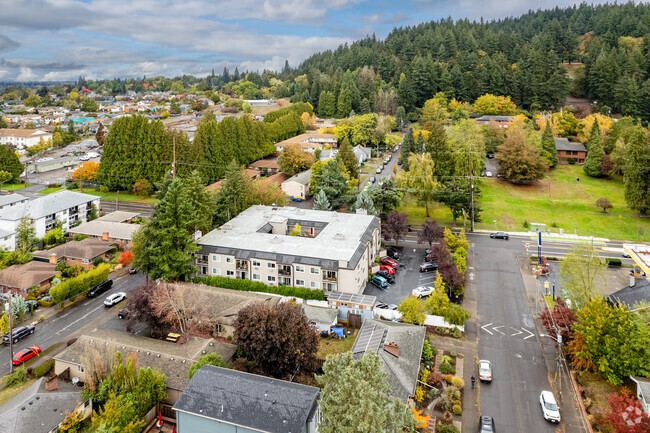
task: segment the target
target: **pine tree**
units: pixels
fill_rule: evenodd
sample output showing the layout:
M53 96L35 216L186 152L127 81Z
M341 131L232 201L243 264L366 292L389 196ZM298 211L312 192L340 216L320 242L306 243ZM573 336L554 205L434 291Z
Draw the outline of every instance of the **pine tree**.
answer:
M357 178L359 170L359 166L358 161L353 151L348 137L344 137L339 147L339 150L337 154L337 159L340 159L349 173L351 178Z
M452 175L454 171L453 152L451 147L443 124L438 121L433 121L431 124L430 132L425 142L425 152L430 153L435 166L435 174L438 180L443 180Z
M356 210L361 209L365 209L369 215L376 215L376 211L374 207L374 203L370 197L365 191L361 191L358 195L354 207Z
M402 143L401 148L401 156L402 166L403 170L408 171L409 167L409 162L408 160L410 155L414 152L415 143L413 131L410 127L408 132L405 136Z
M541 144L542 142L542 157L548 162L550 167L556 167L558 162L557 156L557 152L553 135L552 126L551 128L550 120L547 120L546 127L542 135Z
M225 178L222 183L222 186L216 196L215 225L220 225L230 220L249 207L251 196L251 181L236 160L232 160L226 169Z
M624 168L625 184L625 197L628 207L631 209L639 211L642 215L646 215L650 209L650 146L646 131L640 127L636 127L631 134L626 151L626 163Z
M324 190L320 189L314 200L313 210L323 210L327 211L331 210L331 206L327 197Z
M349 117L352 110L352 104L350 91L347 89L342 89L339 95L337 107L338 118L345 118Z
M403 72L400 77L398 89L398 97L399 105L403 107L407 112L411 112L414 108L415 101L416 97L413 87L412 83Z
M406 116L406 112L403 106L398 106L397 110L396 111L396 125L398 129L402 129L406 124L407 120Z
M597 119L595 119L589 136L587 148L587 154L583 168L585 173L589 176L594 177L602 177L601 169L604 152L603 142L599 125Z

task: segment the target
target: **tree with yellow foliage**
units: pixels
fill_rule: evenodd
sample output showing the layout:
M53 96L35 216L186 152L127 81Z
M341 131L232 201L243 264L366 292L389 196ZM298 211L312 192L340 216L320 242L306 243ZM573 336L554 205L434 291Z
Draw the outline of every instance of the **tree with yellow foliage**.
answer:
M87 181L96 181L99 167L101 163L89 161L81 164L76 168L72 175L72 179L76 181L82 180Z
M601 135L606 143L613 125L614 121L611 117L597 113L588 116L579 121L577 129L578 138L581 143L587 143L589 139L595 120L597 120Z

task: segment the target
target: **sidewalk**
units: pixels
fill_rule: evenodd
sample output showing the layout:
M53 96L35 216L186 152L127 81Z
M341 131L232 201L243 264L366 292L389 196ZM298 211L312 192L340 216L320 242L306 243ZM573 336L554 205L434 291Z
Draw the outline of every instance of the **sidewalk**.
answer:
M478 424L480 413L480 386L477 386L475 390L471 390L471 379L472 375L476 376L476 368L478 361L478 326L477 293L477 280L472 280L468 277L466 280L466 284L463 302L463 307L471 314L471 318L465 322L465 341L458 341L462 347L457 350L464 354L464 360L463 379L465 383L465 390L463 398L463 424L462 433L475 432ZM475 260L475 252L471 247L467 259L467 267L468 275L474 270Z
M540 337L540 345L549 376L549 385L559 402L562 419L560 426L564 432L575 432L588 433L587 422L584 418L578 396L575 391L565 363L560 362L559 349L555 346L555 342L548 336L545 328L542 324L539 315L547 305L542 297L536 297L537 287L536 278L530 270L528 260L524 257L518 257L518 263L522 276L530 308L534 321L537 333Z

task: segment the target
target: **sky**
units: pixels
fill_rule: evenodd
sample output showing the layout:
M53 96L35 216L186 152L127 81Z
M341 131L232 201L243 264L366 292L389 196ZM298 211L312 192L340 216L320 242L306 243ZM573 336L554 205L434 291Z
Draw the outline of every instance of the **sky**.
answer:
M372 34L384 39L394 27L403 27L441 18L495 19L520 15L530 9L562 7L578 2L566 0L306 0L0 0L0 81L58 81L75 80L80 76L91 79L164 75L170 77L186 74L205 77L214 69L219 74L227 66L231 72L237 67L242 71L281 70L286 59L293 68L313 53L335 48Z

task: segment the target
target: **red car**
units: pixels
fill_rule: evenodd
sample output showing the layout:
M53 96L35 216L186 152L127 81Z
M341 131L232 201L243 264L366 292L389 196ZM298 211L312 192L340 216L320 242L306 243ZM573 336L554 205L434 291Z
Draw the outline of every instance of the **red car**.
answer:
M394 268L396 268L398 267L398 263L394 260L387 257L385 257L380 260L380 263L384 265L388 265Z
M393 274L395 273L395 269L392 267L388 265L381 265L379 269L387 272L392 275Z
M41 351L41 347L37 346L33 346L27 349L24 349L16 353L13 358L13 364L17 366L38 355Z

